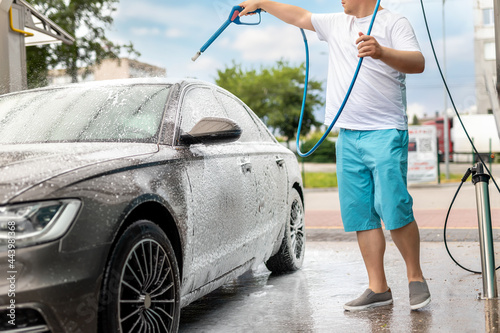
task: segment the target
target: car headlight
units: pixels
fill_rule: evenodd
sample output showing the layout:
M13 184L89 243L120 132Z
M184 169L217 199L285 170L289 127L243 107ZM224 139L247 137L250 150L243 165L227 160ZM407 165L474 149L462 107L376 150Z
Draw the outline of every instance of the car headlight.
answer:
M15 240L16 247L23 247L50 241L60 238L69 228L78 213L81 203L78 199L66 199L64 200L46 201L33 203L9 205L0 207L0 246L7 245L11 239Z

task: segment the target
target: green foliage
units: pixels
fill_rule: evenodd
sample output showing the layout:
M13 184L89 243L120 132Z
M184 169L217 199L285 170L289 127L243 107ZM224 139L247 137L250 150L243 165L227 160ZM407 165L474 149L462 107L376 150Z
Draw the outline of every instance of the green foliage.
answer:
M336 153L335 142L328 140L334 135L330 134L317 149L313 154L305 158L305 161L309 162L320 163L336 163ZM322 132L314 132L307 140L303 142L300 148L301 152L305 153L311 150L314 146L319 141L323 134Z
M46 45L42 46L31 46L26 48L27 68L27 77L28 89L36 88L45 86L49 83L47 82L48 68L48 60L50 57L50 47Z
M216 83L236 95L258 115L268 127L274 129L274 134L285 136L292 141L297 131L301 108L305 77L305 65L303 64L298 67L292 67L285 61L281 60L269 68L263 67L259 70L243 70L240 64L233 63L232 67L227 67L223 70L218 70ZM302 133L308 133L311 127L319 125L313 114L314 109L324 104L323 98L321 94L323 90L321 82L309 80L307 100L302 128Z
M420 125L420 122L416 114L414 114L413 117L412 121L412 125L417 126L415 125Z
M313 173L306 173L303 180L306 188L328 188L337 187L337 177L336 173L311 172Z
M28 47L27 58L28 77L35 78L34 82L28 81L30 86L43 84L48 68L52 68L62 66L71 77L73 82L77 82L79 67L85 68L84 76L91 72L91 66L100 64L106 58L117 58L122 50L126 50L131 54L140 55L134 49L132 44L124 45L116 44L107 39L105 32L113 23L112 13L117 10L115 6L120 0L31 0L30 3L40 12L53 21L70 34L76 38L75 42L71 45L62 44L43 48L43 50L32 50ZM86 32L81 36L76 34L82 32Z

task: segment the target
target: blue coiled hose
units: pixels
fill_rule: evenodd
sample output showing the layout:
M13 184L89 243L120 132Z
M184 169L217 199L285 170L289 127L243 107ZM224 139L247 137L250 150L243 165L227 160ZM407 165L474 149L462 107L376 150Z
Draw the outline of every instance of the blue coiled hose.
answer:
M303 29L301 29L305 45L306 53L306 67L305 82L301 113L299 121L296 144L297 148L297 152L299 156L304 157L310 156L321 144L326 138L330 133L342 112L348 100L359 73L362 63L364 58L360 58L352 80L347 92L341 105L335 117L330 125L326 131L320 139L310 151L303 153L300 150L300 135L303 119L305 109L305 105L307 96L307 89L309 77L309 49L307 39ZM371 33L378 9L380 5L380 0L378 0L375 7L368 30L366 35L370 35Z

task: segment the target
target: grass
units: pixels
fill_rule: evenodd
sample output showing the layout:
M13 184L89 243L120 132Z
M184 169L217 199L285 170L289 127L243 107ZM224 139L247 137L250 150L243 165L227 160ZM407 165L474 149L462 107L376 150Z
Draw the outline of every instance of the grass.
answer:
M306 188L328 188L337 187L337 178L336 173L314 172L306 172L303 180ZM441 183L449 183L460 182L463 175L459 174L450 174L450 179L448 180L445 179L445 174L441 172Z
M306 188L326 188L337 187L337 178L336 173L314 172L306 172L303 178L304 183Z
M449 175L449 179L447 181L445 173L441 173L441 183L451 183L460 182L462 177L463 177L463 174L454 174L450 173ZM470 176L468 180L470 181Z

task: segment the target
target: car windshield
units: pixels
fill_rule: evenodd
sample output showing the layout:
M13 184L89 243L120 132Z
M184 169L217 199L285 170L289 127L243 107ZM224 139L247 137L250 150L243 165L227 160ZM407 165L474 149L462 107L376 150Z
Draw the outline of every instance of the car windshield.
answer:
M81 86L34 91L29 91L12 95L0 96L0 143L77 142L107 141L122 142L156 142L169 90L169 86L161 85L133 85L129 86L87 87Z

